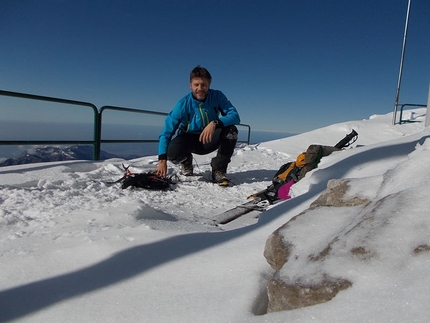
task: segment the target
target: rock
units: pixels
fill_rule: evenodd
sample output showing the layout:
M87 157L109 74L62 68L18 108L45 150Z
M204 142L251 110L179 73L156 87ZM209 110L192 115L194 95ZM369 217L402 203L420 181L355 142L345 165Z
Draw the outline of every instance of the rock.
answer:
M342 278L331 277L327 274L316 274L320 278L315 281L315 273L318 273L319 267L312 268L309 273L313 278L304 277L296 278L292 281L279 278L279 273L288 261L299 262L308 269L323 262L330 254L333 245L339 241L338 235L330 236L330 232L325 232L328 236L323 238L318 232L319 223L323 223L325 218L321 218L317 215L319 207L350 207L363 205L363 207L370 203L370 199L348 195L350 179L341 180L330 180L325 191L311 204L310 208L294 217L271 234L265 243L264 255L270 266L276 271L274 276L270 281L267 287L268 299L268 312L297 309L301 307L310 306L329 301L340 291L352 286L352 282ZM299 254L300 246L294 246L293 241L303 241L304 238L313 239L318 236L321 241L316 240L315 244L319 250L313 250L307 254ZM310 222L305 220L310 217L315 217L315 228L309 228L307 232L311 238L294 236L296 231L303 232L303 226ZM362 246L351 247L350 253L357 257L365 258L371 256L371 252ZM344 223L340 220L339 224ZM338 231L337 227L334 232Z
M289 257L291 252L291 245L285 242L281 233L277 230L267 239L264 251L264 256L269 264L273 269L277 270L281 269Z
M272 279L269 283L267 289L269 301L268 305L267 313L286 310L291 310L303 307L310 306L326 302L332 299L339 291L350 287L352 283L344 279L335 279L324 275L324 279L318 283L304 284L297 282L288 284L281 279Z
M329 181L327 185L327 189L310 205L310 210L322 206L331 206L338 207L351 206L364 205L370 202L368 199L356 197L348 197L346 193L348 192L350 180L348 179L334 179Z

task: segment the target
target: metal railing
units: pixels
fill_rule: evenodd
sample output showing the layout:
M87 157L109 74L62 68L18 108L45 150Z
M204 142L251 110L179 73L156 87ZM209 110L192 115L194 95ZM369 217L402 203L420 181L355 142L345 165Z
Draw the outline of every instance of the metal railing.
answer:
M164 116L164 117L168 115L168 113L152 111L121 107L113 106L103 106L99 112L99 125L98 130L99 132L98 137L101 138L102 126L103 122L102 121L103 112L107 110L113 110L123 112L127 112L153 115ZM113 140L99 139L97 150L100 151L102 143L158 143L159 140L152 139L154 140L149 139L133 140ZM245 141L241 140L236 141L239 143L243 143L250 144L251 127L246 124L239 124L238 126L247 128L247 138Z
M55 144L59 145L68 144L72 145L77 144L88 144L93 146L93 160L100 160L101 144L104 143L113 143L117 144L126 143L157 143L158 140L143 139L131 140L101 140L103 120L103 112L107 110L113 110L122 112L144 114L164 116L168 115L167 113L129 108L112 106L103 106L99 111L94 104L86 102L65 99L29 94L8 91L0 90L0 96L4 96L20 98L32 100L52 102L69 105L81 106L91 108L93 111L93 140L1 140L0 145L40 145ZM251 127L246 124L239 124L239 126L246 127L248 131L247 140L238 142L250 144Z
M142 139L132 140L109 140L105 139L105 140L101 139L102 126L103 122L102 121L103 112L107 110L112 110L116 111L133 113L165 116L169 115L167 113L152 111L121 107L113 106L104 106L99 110L98 117L98 129L99 133L98 136L100 139L97 143L96 149L100 154L101 148L101 143L114 143L118 144L123 143L155 143L159 140ZM100 159L100 156L97 157Z
M100 140L98 136L99 132L98 127L98 111L97 107L93 104L86 102L65 99L22 93L0 90L0 95L4 96L34 100L41 101L52 102L69 105L81 106L91 108L93 111L93 123L94 127L93 132L93 140L25 140L18 140L11 141L1 140L0 145L28 145L65 144L88 144L93 145L93 160L99 160L100 152L96 150L97 144Z
M398 125L399 124L412 122L414 121L407 120L403 120L403 113L404 107L408 106L411 107L427 107L427 105L419 104L410 104L406 103L408 104L401 104L397 105L400 106L400 113ZM396 123L397 111L396 110L394 117L394 126Z

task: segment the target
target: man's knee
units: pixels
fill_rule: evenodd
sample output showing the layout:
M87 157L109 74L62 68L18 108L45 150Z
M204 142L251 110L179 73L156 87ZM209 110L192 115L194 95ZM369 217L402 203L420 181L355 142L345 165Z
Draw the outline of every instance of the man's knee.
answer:
M191 154L189 150L190 144L192 140L192 138L187 138L190 136L181 135L172 140L169 144L167 150L167 156L168 160L175 164L179 164L184 162Z
M224 137L229 140L233 140L237 141L238 137L238 130L236 126L233 125L231 126L224 127Z

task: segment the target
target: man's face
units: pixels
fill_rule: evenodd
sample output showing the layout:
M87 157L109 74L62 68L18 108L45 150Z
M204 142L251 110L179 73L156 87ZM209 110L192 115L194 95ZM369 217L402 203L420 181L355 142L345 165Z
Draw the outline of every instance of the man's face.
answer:
M208 80L206 78L196 77L195 76L190 83L190 87L195 98L200 101L203 101L206 97L208 93L210 84Z

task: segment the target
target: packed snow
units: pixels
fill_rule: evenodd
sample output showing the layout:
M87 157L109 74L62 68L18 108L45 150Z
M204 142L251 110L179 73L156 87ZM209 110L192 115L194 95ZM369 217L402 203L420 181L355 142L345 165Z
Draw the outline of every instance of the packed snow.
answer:
M418 260L392 261L397 253L387 241L377 241L386 251L384 259L371 265L346 268L341 258L333 260L328 269L337 275L343 267L355 280L353 286L326 303L294 310L266 314L267 298L264 290L274 271L263 256L265 243L270 234L309 206L327 186L328 179L354 178L351 194L369 197L392 196L385 201L386 210L396 215L396 236L407 244L413 241L430 246L429 216L430 194L428 187L430 175L430 130L424 127L426 109L414 109L402 117L411 121L400 125L391 125L392 114L370 116L368 120L352 121L333 125L291 137L253 145L238 145L227 172L234 185L227 188L219 187L209 182L211 155L203 156L194 155L194 177L182 177L177 166L169 163L169 174L178 174L179 182L168 191L163 192L129 188L122 191L120 184L107 183L123 176L123 163L136 173L155 170L158 157L154 156L132 160L112 159L101 162L83 161L57 162L5 167L0 169L0 260L0 322L218 322L427 322L429 316L430 252L423 253ZM317 169L308 173L304 179L291 188L292 199L283 202L260 214L254 212L225 225L215 226L212 220L215 215L246 201L247 196L268 186L274 174L282 164L293 160L311 144L334 145L354 128L360 136L352 147L323 158ZM339 221L330 208L325 208L315 221L310 216L297 238L303 249L312 248L319 233L329 230ZM394 266L387 272L387 264Z

